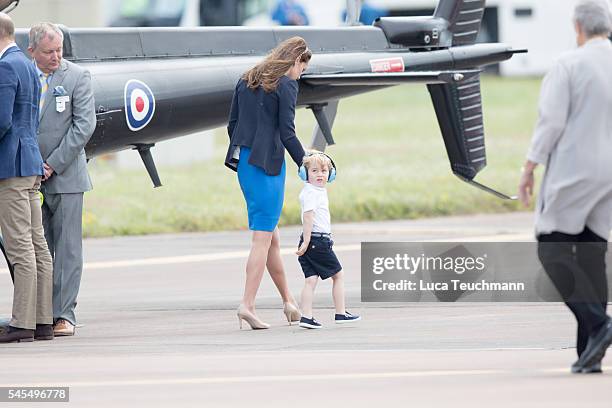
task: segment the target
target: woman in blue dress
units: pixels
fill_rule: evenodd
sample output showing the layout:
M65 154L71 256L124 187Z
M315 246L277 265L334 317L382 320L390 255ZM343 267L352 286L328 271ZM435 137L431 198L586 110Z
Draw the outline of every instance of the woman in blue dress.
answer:
M283 310L289 324L300 320L300 313L295 301L289 290L280 252L279 230L277 226L283 206L286 170L284 157L286 149L297 166L301 165L305 152L295 133L295 108L298 92L298 79L307 66L312 54L302 37L293 37L281 43L261 62L244 74L237 83L233 97L228 128L230 142L225 165L238 173L238 180L247 205L249 226L253 232L251 249L246 268L246 278L244 296L237 312L240 325L245 321L254 329L266 329L270 326L258 318L255 312L255 298L266 266L284 302Z

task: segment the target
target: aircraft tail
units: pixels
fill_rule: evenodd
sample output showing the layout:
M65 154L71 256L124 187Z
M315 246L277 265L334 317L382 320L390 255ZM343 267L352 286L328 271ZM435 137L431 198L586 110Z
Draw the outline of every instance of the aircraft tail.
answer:
M457 46L474 44L480 31L482 19L484 15L486 0L440 0L433 16L409 17L381 17L375 21L374 26L381 28L390 43L403 45L412 48L447 48Z
M449 23L448 29L452 34L452 45L456 46L474 44L480 30L482 20L484 13L486 0L440 0L434 14L434 18L441 18L445 20Z
M481 91L480 74L459 83L431 84L427 86L430 93L450 163L452 172L460 179L500 198L514 200L515 196L509 196L477 182L474 179L479 172L487 166L486 155L484 126Z
M486 166L486 155L484 137L484 129L482 103L480 84L480 74L473 78L457 84L448 83L428 85L429 90L445 144L453 173L463 178L470 180L474 178L478 172Z

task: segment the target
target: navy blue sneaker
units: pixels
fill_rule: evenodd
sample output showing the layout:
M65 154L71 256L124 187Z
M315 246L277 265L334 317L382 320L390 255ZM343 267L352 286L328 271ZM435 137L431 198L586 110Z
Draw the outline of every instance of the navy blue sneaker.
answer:
M335 314L335 323L339 324L353 322L361 320L361 317L357 315L353 315L347 311L346 310L344 314Z
M303 316L302 316L299 323L299 326L304 328L313 329L317 329L322 328L322 326L319 322L314 319L314 317L310 319Z

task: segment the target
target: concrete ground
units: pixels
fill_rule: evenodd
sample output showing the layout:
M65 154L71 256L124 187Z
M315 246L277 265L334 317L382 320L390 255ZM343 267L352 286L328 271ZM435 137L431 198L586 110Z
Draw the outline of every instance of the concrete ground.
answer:
M611 375L571 375L568 368L575 359L573 319L563 305L546 303L447 303L361 304L360 299L360 242L365 241L523 241L533 240L531 214L510 214L336 225L334 231L337 253L345 269L348 310L363 315L363 321L349 325L334 325L329 281L318 286L315 315L326 327L315 332L288 325L282 313L282 304L269 277L265 276L258 297L258 315L273 326L268 331L239 330L235 311L242 294L245 262L251 238L247 231L85 240L85 267L77 310L80 323L76 336L43 342L0 345L0 386L70 386L70 403L61 405L80 407L231 407L238 406L267 407L335 406L366 407L378 406L465 407L612 407ZM304 281L294 253L299 228L283 228L281 239L289 283L296 298ZM0 272L0 314L10 315L12 288L6 269ZM603 369L612 371L609 357Z

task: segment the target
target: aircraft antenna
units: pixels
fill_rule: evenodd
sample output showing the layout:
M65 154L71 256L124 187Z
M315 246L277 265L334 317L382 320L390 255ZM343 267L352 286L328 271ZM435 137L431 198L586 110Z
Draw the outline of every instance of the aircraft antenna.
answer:
M359 22L363 0L347 0L347 4L346 8L347 10L347 14L346 25L351 26L361 25L360 20Z

